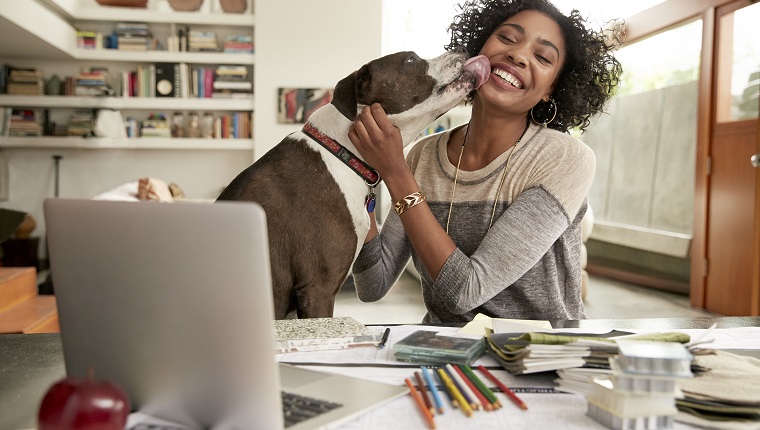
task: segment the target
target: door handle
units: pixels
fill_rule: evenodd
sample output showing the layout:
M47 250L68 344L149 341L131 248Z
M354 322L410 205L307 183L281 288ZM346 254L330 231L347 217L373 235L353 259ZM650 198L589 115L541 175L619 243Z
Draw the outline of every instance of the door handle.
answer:
M751 157L751 162L752 166L756 168L760 167L760 153L756 154Z

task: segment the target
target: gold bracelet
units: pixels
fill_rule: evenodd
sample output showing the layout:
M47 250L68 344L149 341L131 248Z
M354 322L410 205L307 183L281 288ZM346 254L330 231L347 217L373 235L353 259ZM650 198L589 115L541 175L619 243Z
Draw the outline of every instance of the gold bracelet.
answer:
M415 192L406 196L401 200L394 204L394 208L397 214L400 215L406 211L422 202L426 201L426 197L420 192Z

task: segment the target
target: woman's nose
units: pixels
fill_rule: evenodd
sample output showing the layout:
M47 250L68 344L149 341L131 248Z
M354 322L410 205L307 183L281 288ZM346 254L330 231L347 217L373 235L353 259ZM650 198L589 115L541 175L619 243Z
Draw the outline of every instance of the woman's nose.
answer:
M523 67L527 65L527 56L524 49L519 47L515 47L506 53L507 58L516 65Z

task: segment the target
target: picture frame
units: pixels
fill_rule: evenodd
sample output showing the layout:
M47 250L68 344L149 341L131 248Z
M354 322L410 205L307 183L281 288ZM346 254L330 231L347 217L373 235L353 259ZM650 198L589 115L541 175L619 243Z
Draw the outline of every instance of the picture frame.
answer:
M278 110L277 117L278 123L290 124L295 123L306 123L310 115L319 108L331 102L334 90L331 88L278 88Z

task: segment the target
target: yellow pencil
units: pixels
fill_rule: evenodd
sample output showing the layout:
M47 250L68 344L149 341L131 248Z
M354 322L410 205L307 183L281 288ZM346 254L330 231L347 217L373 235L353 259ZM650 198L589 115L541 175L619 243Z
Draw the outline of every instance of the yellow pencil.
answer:
M473 411L470 405L461 393L448 375L443 369L439 368L437 371L442 380L448 389L457 401L460 407L467 417L472 416Z

